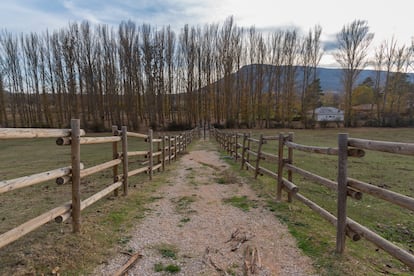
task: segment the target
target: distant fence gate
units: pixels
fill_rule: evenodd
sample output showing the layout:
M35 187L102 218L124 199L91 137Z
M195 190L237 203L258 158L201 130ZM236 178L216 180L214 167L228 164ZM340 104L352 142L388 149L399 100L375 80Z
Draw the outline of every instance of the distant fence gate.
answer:
M362 192L400 206L414 212L414 198L409 197L347 176L347 163L348 157L362 157L366 154L363 149L414 156L414 143L401 143L349 138L347 134L338 134L338 148L310 146L294 143L292 133L273 136L265 136L261 134L257 140L246 133L235 133L212 129L211 134L225 151L226 150L236 161L241 160L241 169L253 170L255 177L266 174L277 181L277 189L276 194L277 200L281 200L283 189L288 193L288 203L294 198L302 202L336 227L336 252L342 254L345 248L345 241L346 235L355 241L363 237L413 269L414 269L414 255L395 245L364 226L347 217L347 196L358 200L362 199ZM338 156L337 181L333 181L305 170L293 164L293 149L313 153ZM307 179L327 187L337 192L337 217L314 202L300 194L298 188L292 181L292 173L296 173ZM262 150L262 145L272 141L278 141L278 155L267 153ZM277 162L277 172L272 171L260 165L264 161ZM283 177L283 171L287 170L288 179ZM256 144L257 152L252 150L252 143ZM288 155L283 155L286 146Z
M196 129L172 136L161 136L157 138L153 138L153 132L150 128L147 134L128 132L124 125L120 130L117 126L112 127L112 136L104 137L85 137L86 132L80 128L80 119L71 119L71 129L47 129L25 128L0 128L0 140L8 139L35 138L57 138L56 144L60 146L71 146L71 166L56 169L0 182L0 194L55 179L57 184L72 183L72 199L60 206L46 212L0 235L0 248L7 245L50 221L63 222L72 216L72 224L73 232L79 232L81 226L80 221L81 211L100 199L113 192L118 196L118 190L122 188L123 195L128 196L128 177L146 172L151 180L154 171L163 171L166 164L177 159L178 154L186 150L187 146L191 143L195 135L201 135ZM80 161L81 151L81 145L95 144L112 143L112 153L113 159L104 163L85 169ZM81 200L80 183L82 178L110 168L113 170L113 183L86 199ZM148 143L148 151L128 151L128 137L142 139ZM131 170L128 166L128 157L141 156L148 160L143 163L145 166ZM122 150L118 153L118 143L121 143ZM122 163L122 173L117 172Z

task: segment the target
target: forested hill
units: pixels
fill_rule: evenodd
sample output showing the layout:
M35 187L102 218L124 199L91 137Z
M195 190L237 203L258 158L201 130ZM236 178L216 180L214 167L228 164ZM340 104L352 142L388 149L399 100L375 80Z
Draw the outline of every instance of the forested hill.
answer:
M320 84L323 91L343 92L342 75L342 69L338 68L327 68L317 67L317 76L320 80ZM251 73L255 75L259 75L260 66L263 73L263 92L269 91L268 82L271 73L277 73L277 67L272 65L261 65L255 64L251 65L243 66L236 74L242 77L246 77ZM369 77L375 80L377 72L373 70L367 70L362 70L357 80L356 85L362 83L365 79ZM300 85L302 78L303 67L299 66L296 69L296 82ZM383 86L385 80L386 72L382 70L381 75L381 82ZM414 83L414 73L409 73L409 80Z

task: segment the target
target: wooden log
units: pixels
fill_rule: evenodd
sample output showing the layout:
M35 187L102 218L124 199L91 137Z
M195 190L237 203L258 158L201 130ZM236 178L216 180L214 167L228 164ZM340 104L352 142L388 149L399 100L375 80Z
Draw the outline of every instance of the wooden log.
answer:
M366 183L362 181L351 178L348 178L348 184L349 186L362 192L374 196L405 208L409 210L414 211L414 198L409 197L392 191L388 190Z
M335 227L337 226L337 218L326 210L321 207L312 201L302 195L298 193L292 195L294 197L298 200L303 203L323 218L329 222ZM348 226L347 225L346 231L346 235L352 239L353 241L357 241L361 239L361 235L354 231Z
M338 136L338 173L337 180L338 184L337 215L337 224L336 247L336 253L342 254L345 249L346 228L347 210L347 159L348 155L347 153L348 145L348 134L340 133Z
M56 179L56 178L65 176L71 174L71 167L70 166L48 171L26 176L21 177L9 180L1 181L0 184L0 194L10 191L26 187L37 184L43 182ZM83 166L83 164L79 166Z
M283 178L282 177L283 186L287 188L289 191L293 193L297 193L299 189L296 185L287 179Z
M71 170L72 178L72 228L74 233L79 233L81 225L81 213L80 204L81 200L80 193L80 136L80 119L71 119L71 152L72 172Z
M165 171L165 166L166 156L166 152L167 150L165 144L165 136L164 138L163 136L161 145L162 149L162 154L161 158L162 166L162 171Z
M119 181L112 184L106 188L86 199L81 202L81 204L80 209L83 210L94 203L107 195L113 191L121 187L123 183L122 181ZM60 215L55 217L55 219L54 219L56 223L61 223L65 221L70 217L71 217L71 209L68 209L67 211Z
M245 165L249 168L253 170L255 170L255 167L248 162L245 162Z
M285 164L285 167L290 171L295 172L308 179L314 181L331 189L337 191L337 188L338 186L336 182L320 176L295 166L291 164Z
M81 137L80 140L80 144L84 145L87 144L96 144L107 143L111 143L121 141L121 137L115 136L111 136L107 137Z
M0 235L0 248L1 248L22 237L28 233L34 230L50 221L54 220L54 218L63 214L67 212L71 208L71 204L72 203L68 202L63 205L55 208L44 213L24 223L19 226L8 231Z
M156 151L158 152L153 152L152 154L152 158L153 157L161 156L162 155L162 151Z
M277 189L277 200L280 201L282 197L283 179L283 170L284 162L283 158L284 146L284 136L281 132L279 135L278 150L278 171L277 176L278 174Z
M263 139L269 141L273 140L278 141L279 137L280 136L263 136Z
M292 148L288 148L288 157L287 162L283 165L289 164L293 164L293 150ZM288 171L288 181L291 182L293 181L293 176L292 171ZM293 142L293 133L289 132L291 133L288 133L288 137L287 138L289 142ZM292 202L292 194L290 193L288 193L288 202Z
M385 251L405 264L412 269L414 269L414 255L397 246L389 241L383 238L374 232L351 219L348 217L347 222L348 226L354 231L366 239Z
M238 144L239 146L238 140L238 136L236 132L235 139L235 143L234 147L235 155L235 160L237 163L238 159L238 147L239 149Z
M82 178L107 169L118 165L122 163L122 160L118 159L114 159L114 160L109 161L83 170L81 170L80 175L81 179Z
M265 168L261 167L259 167L260 172L261 172L277 180L278 178L278 177L277 173L271 171Z
M248 155L252 155L257 157L258 155L259 154L249 149L246 151L250 154Z
M241 163L241 167L240 169L242 170L244 168L245 162L246 161L245 156L247 148L246 149L247 134L244 134L243 139L242 150Z
M251 142L254 142L259 144L260 142L260 140L259 139L251 138L249 136L248 140ZM261 141L265 144L266 144L266 141Z
M285 164L285 168L293 172L295 172L308 179L325 186L326 187L335 191L337 191L338 187L337 182L331 180L312 173L310 172L290 164ZM347 195L357 200L361 200L362 198L362 193L348 187L347 190Z
M152 143L153 137L153 130L151 129L149 129L148 139L149 147L148 152L149 150L149 158L148 156L149 163L149 167L148 171L149 179L152 180L153 172L153 151L154 153L153 145L153 141Z
M127 196L128 194L128 158L129 160L128 153L128 133L127 128L126 126L122 126L121 131L122 129L122 152L123 156L122 160L123 168L123 186L122 184L123 192L123 196Z
M70 137L60 137L56 139L56 144L60 146L65 145L69 145L71 144L71 140Z
M140 174L141 173L145 173L143 172L147 173L149 169L148 167L141 167L143 168L139 168L128 172L128 177L130 177L134 175Z
M102 190L86 199L81 202L81 210L85 209L86 208L102 198L106 196L116 189L122 186L124 182L120 181L115 183L114 183Z
M353 138L349 138L348 141L348 145L354 147L384 152L400 154L405 155L414 155L414 143L408 143L394 142L384 141L370 140Z
M262 160L270 161L274 161L278 162L278 156L276 155L265 152L262 151L261 154Z
M57 177L55 181L56 184L59 185L63 185L70 182L71 181L71 177L69 176L60 176L62 177Z
M53 138L66 137L71 135L71 129L53 129L31 128L0 128L0 139L8 139L31 138ZM86 134L84 130L79 130L79 136L83 136Z
M152 139L153 143L161 143L162 141L162 139Z
M128 156L146 156L148 155L148 151L131 151L133 152L128 152Z
M260 155L263 143L263 134L261 134L259 140L260 142L258 146L258 151L256 161L255 172L254 177L257 178L257 176L259 173L259 167L260 163L261 155Z
M169 166L171 164L172 154L173 154L172 141L173 141L171 137L168 136L167 139L168 137L168 162Z
M153 169L154 171L160 168L161 168L162 164L160 163L158 164L154 166L153 165Z
M147 139L148 137L148 135L144 134L137 133L131 132L127 132L127 136L132 137Z
M323 154L332 155L338 155L338 150L337 148L323 147L311 146L303 145L295 143L288 141L286 141L285 144L288 148L293 149L294 149L306 152Z
M136 254L132 255L130 259L119 269L111 276L119 276L126 275L126 272L136 263L138 259L142 257L142 254L138 253L134 253Z
M115 161L115 159L120 159L118 149L118 142L116 141L112 143L112 157ZM118 165L114 165L112 170L113 174L113 183L119 182L118 181ZM116 126L112 126L112 132L113 136L118 136L118 127ZM115 189L114 192L114 196L118 196L119 194L119 189Z
M347 196L348 196L357 200L361 200L362 198L362 193L359 191L357 191L349 187L347 187Z

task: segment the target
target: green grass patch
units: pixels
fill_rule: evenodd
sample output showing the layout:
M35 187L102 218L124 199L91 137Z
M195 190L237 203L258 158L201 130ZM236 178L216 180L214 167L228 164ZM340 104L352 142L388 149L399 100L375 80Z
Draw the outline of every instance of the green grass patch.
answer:
M181 271L181 267L177 265L173 264L166 265L166 266L161 263L156 263L154 266L154 271L157 272L163 272L173 273L171 274L177 273Z
M249 199L248 200L247 196L234 196L230 198L223 199L223 202L229 204L242 210L246 212L250 210L250 208L257 208L257 202Z
M175 260L177 259L178 249L175 245L171 244L163 243L155 246L155 248L161 256L165 258L169 258Z
M194 195L190 196L184 196L177 198L175 198L171 199L171 202L175 204L175 209L177 213L182 214L187 214L195 212L195 211L191 209L191 204L196 201L196 196Z
M282 222L286 224L291 234L296 238L298 246L309 256L313 259L315 267L320 275L377 275L381 274L402 275L412 275L413 271L391 256L364 239L354 243L347 238L345 253L341 256L335 255L335 243L336 231L334 227L302 203L295 200L291 203L286 202L286 194L284 193L282 202L275 202L276 181L266 176L254 179L252 170L240 170L240 164L227 159L233 171L239 174L257 193L264 201L264 205ZM413 213L402 208L364 193L363 199L359 201L348 198L348 216L408 251L413 252L414 245L413 232ZM349 176L414 198L414 159L409 156L395 155L367 150L364 158L348 158L348 172ZM251 135L257 139L260 133L269 136L275 136L282 132L294 132L294 142L301 144L328 147L337 147L337 139L338 133L349 133L349 137L367 139L413 143L413 129L409 128L392 129L378 128L354 128L347 129L291 130L254 130ZM293 164L301 168L335 181L337 172L337 157L307 153L294 150L293 155ZM297 174L293 174L293 181L299 188L300 193L335 215L336 211L336 193L322 186L306 180ZM270 141L262 147L264 151L273 154L277 154L278 146L278 141ZM277 163L260 161L260 165L277 173ZM253 142L250 147L256 152L257 146ZM255 157L250 155L250 161L255 165ZM287 157L287 149L283 156Z

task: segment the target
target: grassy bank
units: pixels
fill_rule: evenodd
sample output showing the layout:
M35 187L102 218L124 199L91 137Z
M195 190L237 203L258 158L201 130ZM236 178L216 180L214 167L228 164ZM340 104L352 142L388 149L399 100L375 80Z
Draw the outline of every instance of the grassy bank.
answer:
M275 202L275 181L265 176L257 180L249 179L250 182L267 203L268 208L274 212L276 217L288 226L290 231L297 240L299 247L314 260L316 266L322 275L376 275L380 274L403 275L412 275L413 271L409 271L407 267L389 255L363 239L357 242L347 241L345 254L339 257L334 253L336 232L335 228L306 206L295 200L290 205L286 201L279 203ZM361 200L348 199L348 216L402 247L408 251L413 252L414 240L414 216L412 212L365 194ZM414 198L414 158L410 156L395 155L370 151L366 151L366 155L362 158L349 158L349 176ZM349 137L379 140L406 142L414 142L414 129L388 129L363 128L359 129L294 130L294 141L306 145L337 147L337 134L341 132L349 133ZM309 171L333 180L336 180L337 162L337 157L294 151L294 164ZM307 197L332 213L336 215L336 194L330 190L294 174L294 183L298 185L300 193ZM292 130L256 130L251 132L253 137L258 137L260 133L274 136L281 132L292 132ZM271 142L263 146L266 152L277 154L277 142ZM252 178L252 173L240 170L240 162L231 166L246 178ZM276 164L262 164L266 167L276 172Z

